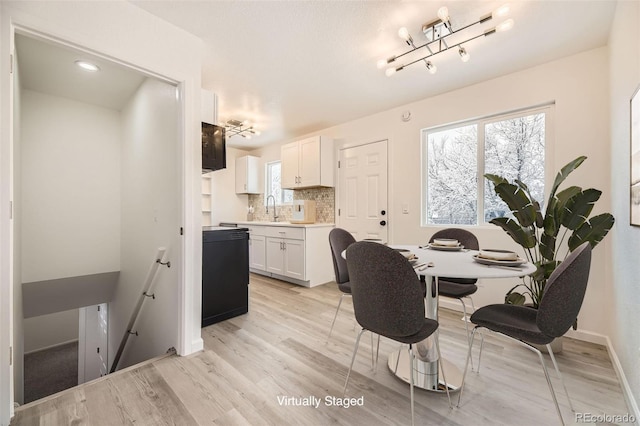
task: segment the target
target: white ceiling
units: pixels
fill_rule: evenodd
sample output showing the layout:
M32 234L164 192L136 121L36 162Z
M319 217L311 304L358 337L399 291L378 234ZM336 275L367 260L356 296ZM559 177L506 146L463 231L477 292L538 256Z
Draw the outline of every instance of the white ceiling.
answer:
M202 87L218 94L219 119L251 120L263 133L249 140L236 136L228 140L229 145L248 149L296 137L408 103L500 76L583 51L606 45L615 7L616 1L554 0L510 1L510 16L516 23L512 30L466 43L471 60L463 64L454 50L430 58L439 71L432 76L422 64L415 64L388 78L376 65L376 60L406 51L406 44L396 35L400 26L406 26L417 43L424 39L420 30L423 23L435 19L440 6L448 7L454 29L472 22L502 5L507 0L447 1L181 1L131 1L139 7L201 38L206 44L202 74ZM40 91L73 90L87 95L99 89L83 87L79 83L94 77L73 76L70 83L47 82L52 65L37 62L48 54L41 51L31 55L29 43L18 40L18 49L22 82L25 87ZM470 35L495 26L500 20L494 20L468 30ZM117 71L113 79L120 84L138 86ZM99 87L108 87L104 73ZM23 72L25 68L34 73L32 78ZM140 75L132 71L134 82ZM97 94L104 100L107 94ZM107 90L111 94L121 90Z
M21 87L26 89L63 97L112 109L121 110L146 77L131 69L88 53L46 41L17 34L15 40ZM76 66L75 60L82 60L92 62L100 67L100 72L87 72Z

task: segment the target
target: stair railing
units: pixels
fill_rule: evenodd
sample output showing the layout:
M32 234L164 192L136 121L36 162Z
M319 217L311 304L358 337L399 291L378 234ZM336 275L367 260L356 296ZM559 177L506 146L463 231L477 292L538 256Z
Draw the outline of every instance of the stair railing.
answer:
M133 311L122 339L119 346L109 373L113 373L115 372L128 340L131 335L135 335L138 336L138 332L133 330L144 302L148 298L155 300L155 294L151 293L155 277L160 266L171 267L170 261L163 261L163 258L166 252L166 248L159 246L157 254L148 272L140 295Z

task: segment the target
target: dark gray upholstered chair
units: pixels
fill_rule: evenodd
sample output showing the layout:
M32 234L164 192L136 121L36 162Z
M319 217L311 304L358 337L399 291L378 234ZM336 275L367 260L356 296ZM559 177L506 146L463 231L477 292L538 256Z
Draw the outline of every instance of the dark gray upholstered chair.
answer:
M440 277L438 280L438 295L459 300L463 308L466 334L469 341L471 337L469 327L468 315L464 298L469 299L473 312L475 309L471 295L475 293L478 289L476 285L477 279ZM429 241L430 243L439 238L452 239L458 240L466 249L475 250L479 250L479 242L474 234L464 229L456 228L449 228L438 231L434 234ZM473 361L471 361L471 367L473 371Z
M346 257L350 278L355 318L362 328L357 337L344 388L345 394L361 336L365 330L391 339L409 346L410 391L412 424L414 420L414 408L413 345L425 339L437 331L438 324L436 320L425 318L425 312L422 286L416 273L405 257L395 250L381 244L361 241L350 245L347 250ZM440 348L435 338L438 354L440 357ZM450 401L448 386L445 386Z
M571 410L574 411L565 383L561 375L550 344L555 338L564 335L575 322L581 307L586 290L589 275L591 259L591 246L587 241L574 250L556 269L548 279L541 301L537 310L530 307L506 304L488 305L477 310L470 319L476 326L471 333L471 346L477 329L486 328L519 343L538 354L560 421L564 425L562 415L541 352L531 344L545 345L566 393ZM459 406L471 352L470 346L458 402Z
M349 274L346 261L341 254L350 245L355 242L355 238L347 231L341 228L335 228L330 231L329 240L332 256L335 276L335 280L339 288L342 292L331 326L328 338L330 338L343 298L351 295L351 287L349 279Z

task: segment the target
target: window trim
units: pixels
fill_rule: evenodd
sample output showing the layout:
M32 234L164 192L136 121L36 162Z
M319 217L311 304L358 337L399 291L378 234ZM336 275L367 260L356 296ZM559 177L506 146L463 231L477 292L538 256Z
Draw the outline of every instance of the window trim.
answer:
M544 179L545 183L544 194L544 202L548 198L549 190L554 178L554 160L552 154L552 148L555 144L555 130L554 126L555 102L551 102L534 106L473 118L420 129L421 182L420 187L420 205L421 211L420 224L423 228L427 227L438 228L450 226L475 228L486 227L491 224L484 221L484 172L485 126L491 123L534 114L545 113L545 145L544 149L545 161ZM452 129L477 124L477 136L478 136L476 157L477 165L477 223L472 225L460 224L431 224L427 222L427 211L426 206L428 166L428 134Z

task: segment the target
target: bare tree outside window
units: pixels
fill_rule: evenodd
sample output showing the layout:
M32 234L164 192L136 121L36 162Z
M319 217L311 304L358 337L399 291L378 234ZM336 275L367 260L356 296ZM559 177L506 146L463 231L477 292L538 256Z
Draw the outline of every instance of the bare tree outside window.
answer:
M273 195L277 205L290 204L293 202L293 190L281 189L281 162L277 161L278 162L272 162L267 164L266 189L264 198L266 204L266 200L269 195Z
M526 184L533 198L537 200L542 204L544 199L545 131L545 113L531 115L485 124L485 173L497 174L506 178L511 181L517 179ZM485 195L484 221L487 222L496 217L509 215L509 210L506 205L496 194L492 189L490 182L485 179Z
M477 125L471 125L428 134L428 179L426 203L427 211L427 223L432 224L461 224L472 225L477 223Z
M527 185L532 196L541 202L544 198L546 119L547 109L524 112L519 115L513 115L476 120L459 125L443 127L425 131L423 140L425 157L423 163L426 169L426 180L424 187L423 223L427 225L475 225L488 222L495 217L509 215L507 205L496 195L488 181L483 177L485 173L499 174L510 180L517 179Z

